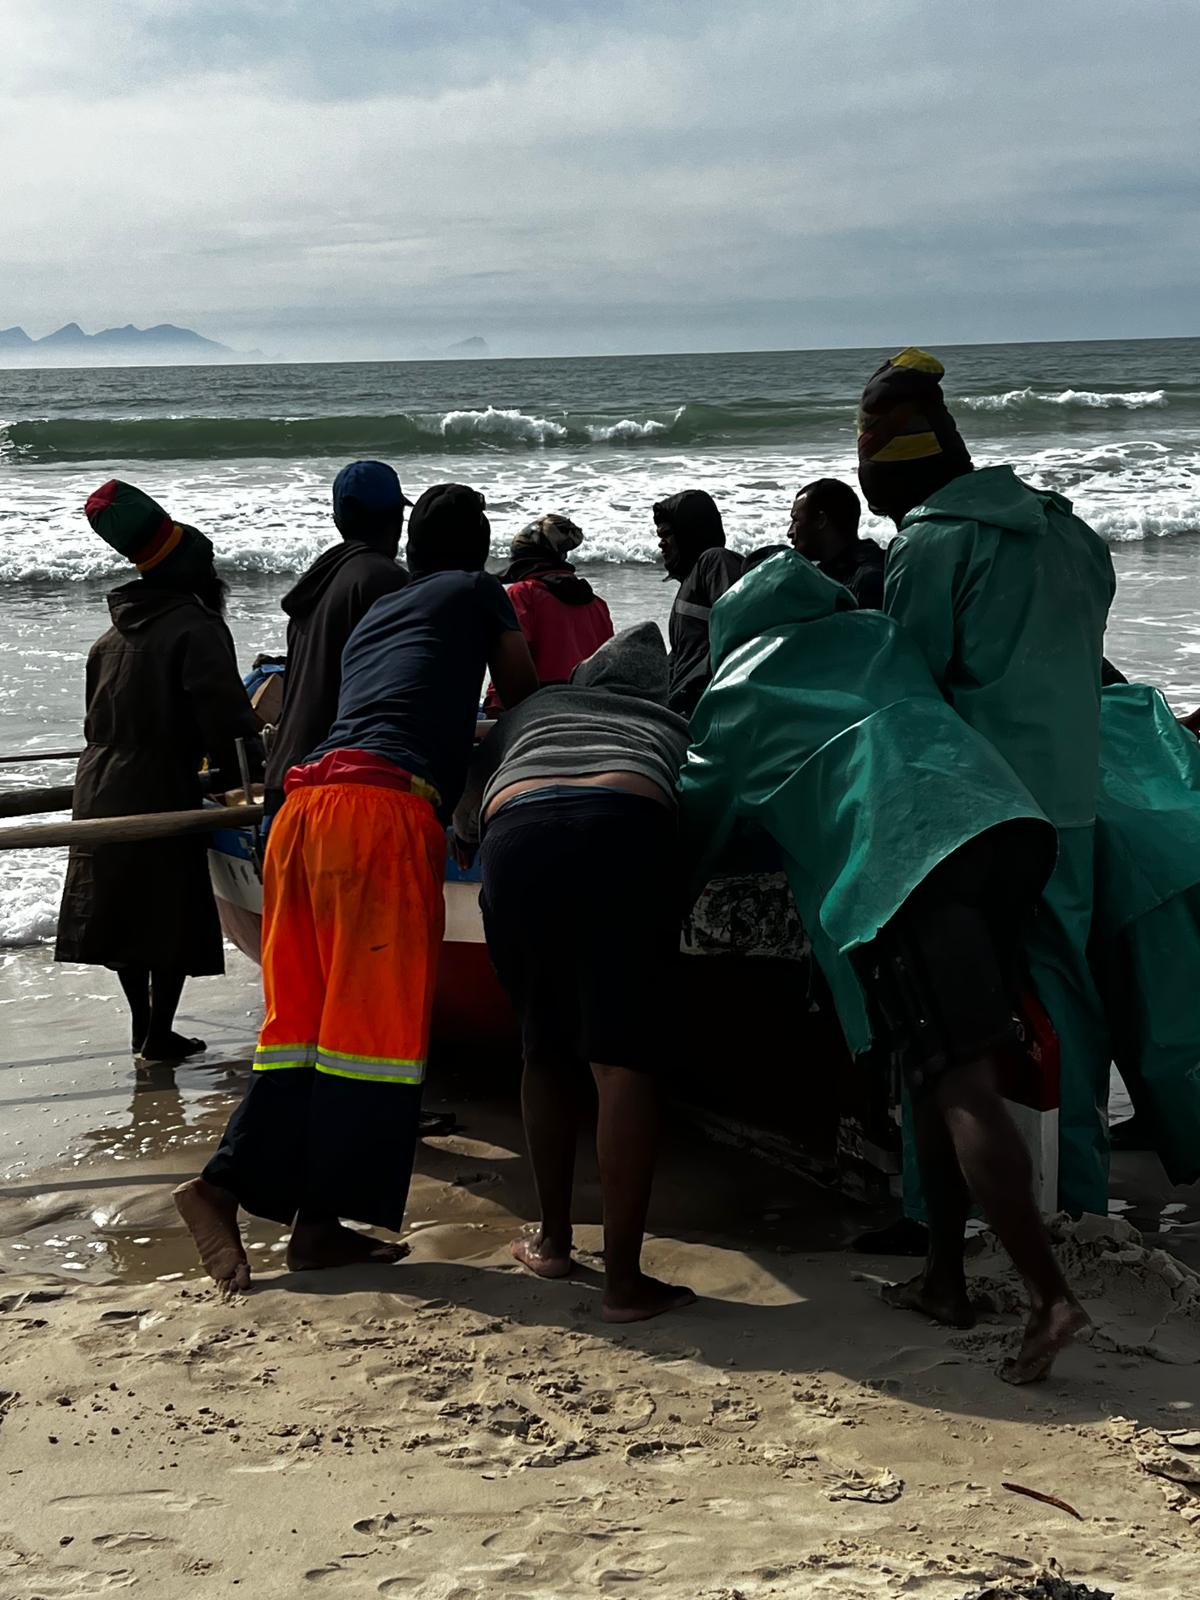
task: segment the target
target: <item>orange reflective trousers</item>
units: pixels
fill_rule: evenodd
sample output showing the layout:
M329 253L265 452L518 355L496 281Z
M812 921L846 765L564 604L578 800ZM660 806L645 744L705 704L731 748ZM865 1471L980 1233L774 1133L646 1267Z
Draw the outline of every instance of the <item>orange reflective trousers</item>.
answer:
M445 836L429 800L409 792L355 782L294 788L274 821L265 857L262 963L266 1013L255 1058L255 1071L310 1069L348 1079L419 1085L424 1079L433 998L444 927Z

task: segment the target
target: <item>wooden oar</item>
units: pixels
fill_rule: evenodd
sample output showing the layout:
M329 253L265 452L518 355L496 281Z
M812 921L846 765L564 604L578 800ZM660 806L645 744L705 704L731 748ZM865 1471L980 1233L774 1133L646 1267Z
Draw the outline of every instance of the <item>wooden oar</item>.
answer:
M111 818L80 819L0 828L0 849L27 849L76 845L86 847L109 844L126 843L208 833L221 828L249 828L261 821L264 810L262 803Z
M74 785L62 785L10 791L0 791L0 818L4 818L71 809Z

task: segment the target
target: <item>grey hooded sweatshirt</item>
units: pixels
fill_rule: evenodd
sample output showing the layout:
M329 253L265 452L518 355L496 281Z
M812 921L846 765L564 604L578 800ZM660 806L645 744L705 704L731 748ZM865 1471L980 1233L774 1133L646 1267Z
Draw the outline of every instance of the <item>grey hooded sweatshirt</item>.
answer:
M684 718L667 708L669 674L667 650L659 627L645 622L620 632L576 668L569 684L545 686L504 716L478 749L453 824L458 837L473 844L480 836L479 818L495 795L513 783L539 778L549 783L612 771L633 772L655 783L671 798L687 751L688 725Z

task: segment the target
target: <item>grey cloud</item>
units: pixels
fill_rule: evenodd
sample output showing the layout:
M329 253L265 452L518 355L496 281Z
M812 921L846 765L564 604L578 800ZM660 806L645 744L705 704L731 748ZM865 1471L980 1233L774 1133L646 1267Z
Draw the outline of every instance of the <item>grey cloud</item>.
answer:
M0 138L6 151L1 322L186 322L214 335L306 354L389 355L400 340L482 333L505 351L885 342L906 319L939 339L1192 331L1186 292L1200 245L1194 176L1198 113L1192 80L1200 17L1190 1L1164 0L1136 13L1119 0L965 6L958 0L861 0L854 6L747 0L741 6L487 0L475 7L354 0L338 6L242 0L42 0L0 18Z

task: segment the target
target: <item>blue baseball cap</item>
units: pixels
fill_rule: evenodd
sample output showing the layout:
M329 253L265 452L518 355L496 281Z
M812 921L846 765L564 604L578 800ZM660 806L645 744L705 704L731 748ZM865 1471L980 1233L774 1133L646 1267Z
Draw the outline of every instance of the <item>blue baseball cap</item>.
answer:
M362 460L348 464L339 471L333 483L332 494L334 519L338 521L345 501L351 500L368 513L384 514L399 511L413 503L404 496L396 471L388 464L373 460Z

